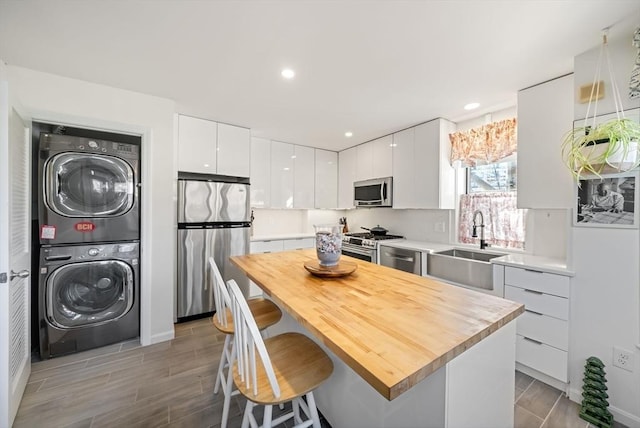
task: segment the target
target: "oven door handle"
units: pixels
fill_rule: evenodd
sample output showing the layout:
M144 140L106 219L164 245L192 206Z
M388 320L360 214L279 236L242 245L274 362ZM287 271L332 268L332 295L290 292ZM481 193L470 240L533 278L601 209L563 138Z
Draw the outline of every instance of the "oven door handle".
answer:
M347 246L343 245L342 250L343 254L345 251L367 256L369 256L376 250L372 249L363 249L360 247Z

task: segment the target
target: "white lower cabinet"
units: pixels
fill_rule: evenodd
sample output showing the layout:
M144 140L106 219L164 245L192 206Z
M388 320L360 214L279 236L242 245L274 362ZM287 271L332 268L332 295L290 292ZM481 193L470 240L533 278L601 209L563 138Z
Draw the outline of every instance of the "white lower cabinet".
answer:
M295 239L288 239L283 241L283 247L284 251L295 250L310 248L314 248L314 238L297 238Z
M535 371L564 383L568 383L569 315L569 306L570 278L563 275L547 273L534 270L511 267L506 267L504 278L504 298L525 304L525 313L518 317L517 322L516 362Z
M313 248L315 245L315 240L311 237L304 237L302 238L276 239L277 240L258 240L250 242L250 253L253 254L279 252L293 250L299 250L309 248ZM250 281L249 297L263 296L262 290L254 283Z

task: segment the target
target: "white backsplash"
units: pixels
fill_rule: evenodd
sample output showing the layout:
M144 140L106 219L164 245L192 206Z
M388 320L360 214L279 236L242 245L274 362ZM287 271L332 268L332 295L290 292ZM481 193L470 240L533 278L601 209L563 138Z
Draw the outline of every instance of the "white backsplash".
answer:
M364 209L347 210L345 215L351 232L364 232L360 227L372 228L378 225L388 230L388 234L401 235L410 240L425 241L439 243L448 243L449 239L451 210L436 210L408 209L396 210L389 208L374 208Z
M327 224L332 223L337 224L340 217L345 216L345 211L341 210L308 210L286 209L253 209L254 213L253 232L253 236L257 237L266 236L275 236L314 233L313 224Z
M253 237L265 237L314 233L313 224L338 223L339 217L347 217L350 232L363 232L362 227L372 228L378 225L387 229L389 234L400 235L410 240L423 241L435 243L455 243L455 228L454 210L441 210L374 208L368 208L345 210L307 210L285 209L254 209ZM565 259L567 252L567 244L570 221L568 210L529 210L527 228L526 252L535 255Z
M528 211L528 216L525 248L526 252L535 255L555 258L566 259L569 236L570 224L570 210L557 209L555 210L546 210L538 209Z

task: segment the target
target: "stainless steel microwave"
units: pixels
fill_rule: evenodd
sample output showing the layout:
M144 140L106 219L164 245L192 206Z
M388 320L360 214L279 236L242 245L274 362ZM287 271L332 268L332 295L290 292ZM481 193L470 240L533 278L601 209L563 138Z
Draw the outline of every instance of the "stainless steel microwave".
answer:
M381 178L354 182L354 207L392 207L392 199L393 181L392 177Z

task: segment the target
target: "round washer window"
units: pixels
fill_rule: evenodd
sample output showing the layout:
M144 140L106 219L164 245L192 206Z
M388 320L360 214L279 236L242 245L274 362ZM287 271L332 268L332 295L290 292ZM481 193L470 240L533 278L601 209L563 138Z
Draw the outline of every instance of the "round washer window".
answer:
M62 153L53 157L46 165L45 183L46 201L50 208L58 214L69 217L77 217L116 216L124 214L133 206L134 173L131 167L126 161L112 156L77 153Z
M55 326L61 328L74 328L116 320L126 314L133 305L133 271L129 265L121 261L109 260L105 261L73 263L63 266L54 271L47 280L46 300L48 319Z

